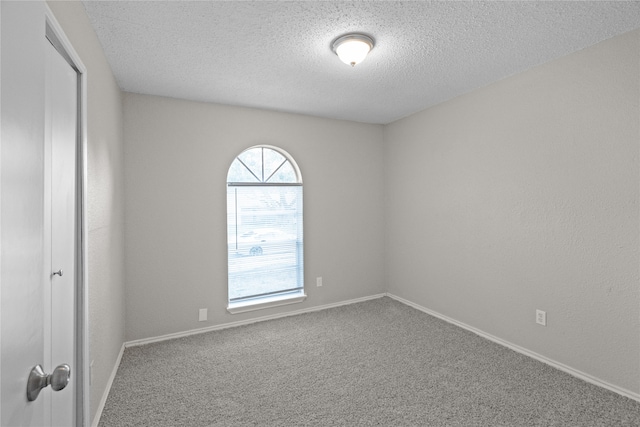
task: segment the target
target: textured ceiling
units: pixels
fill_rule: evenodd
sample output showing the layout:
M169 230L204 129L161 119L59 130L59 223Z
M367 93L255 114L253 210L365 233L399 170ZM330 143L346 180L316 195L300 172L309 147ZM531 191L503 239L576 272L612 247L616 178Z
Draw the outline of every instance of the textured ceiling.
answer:
M224 104L253 107L371 123L387 123L540 64L584 48L611 37L640 27L640 2L534 1L521 2L449 1L367 1L349 2L317 1L84 1L84 5L120 87L125 91ZM364 62L352 68L339 61L331 49L331 42L340 35L356 31L371 35L377 44Z

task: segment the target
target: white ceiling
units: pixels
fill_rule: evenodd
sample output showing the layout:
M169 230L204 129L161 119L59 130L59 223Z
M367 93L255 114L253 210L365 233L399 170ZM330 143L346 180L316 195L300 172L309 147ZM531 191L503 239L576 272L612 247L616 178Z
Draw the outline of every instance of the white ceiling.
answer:
M84 1L84 5L120 87L125 91L372 123L388 123L506 77L620 34L640 27L640 1L567 1L488 2L482 1L356 1ZM365 61L353 68L339 61L331 49L332 40L347 32L362 32L375 38L375 47Z

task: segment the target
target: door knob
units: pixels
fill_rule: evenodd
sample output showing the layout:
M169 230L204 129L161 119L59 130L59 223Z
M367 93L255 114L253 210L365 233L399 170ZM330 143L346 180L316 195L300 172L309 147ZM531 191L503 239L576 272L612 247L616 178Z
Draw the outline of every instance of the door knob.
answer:
M54 274L52 275L56 275L63 276L63 270L61 269L52 273Z
M27 397L28 401L33 401L37 399L40 391L50 385L54 391L59 391L65 388L68 384L70 380L70 367L66 363L61 365L57 366L51 374L44 373L42 366L38 365L32 368L28 379L27 392Z

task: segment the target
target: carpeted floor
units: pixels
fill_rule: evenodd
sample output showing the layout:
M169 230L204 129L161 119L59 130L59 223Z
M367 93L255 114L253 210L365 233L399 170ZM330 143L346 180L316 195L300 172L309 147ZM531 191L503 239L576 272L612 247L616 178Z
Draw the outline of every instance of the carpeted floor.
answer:
M126 349L101 418L100 427L131 426L325 426L348 425L419 426L640 426L640 403L590 384L386 297L361 303L153 344Z

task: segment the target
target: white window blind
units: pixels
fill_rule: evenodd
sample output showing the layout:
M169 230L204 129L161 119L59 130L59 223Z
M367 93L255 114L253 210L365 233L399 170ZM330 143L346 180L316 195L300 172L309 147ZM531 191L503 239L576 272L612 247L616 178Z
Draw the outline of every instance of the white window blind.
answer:
M293 160L273 147L260 146L246 150L235 159L230 168L227 179L228 296L230 307L235 304L260 303L267 299L285 298L304 294L303 251L303 221L302 184L299 171Z

